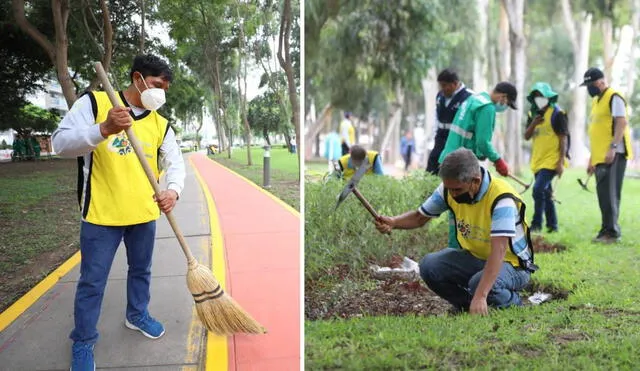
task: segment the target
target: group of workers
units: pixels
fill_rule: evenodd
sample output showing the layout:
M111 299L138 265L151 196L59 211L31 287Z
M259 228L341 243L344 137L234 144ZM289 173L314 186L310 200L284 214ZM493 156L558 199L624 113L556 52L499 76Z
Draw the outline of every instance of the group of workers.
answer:
M13 142L12 148L13 150L11 156L13 161L18 161L28 159L40 159L41 148L40 143L36 137L32 136L27 136L17 135Z
M562 175L567 164L570 142L567 113L558 105L558 95L547 82L536 82L525 99L530 105L524 138L533 141L530 164L535 177L533 189L534 215L530 223L526 220L525 201L508 182L495 175L480 163L487 160L493 163L498 174L505 177L510 175L509 166L492 144L496 115L510 108L516 110L517 88L509 82L500 82L489 92L474 93L464 85L453 70L445 69L438 76L439 92L436 98L436 130L434 147L429 156L426 172L440 176L442 182L426 201L415 210L391 217L382 215L375 221L376 227L383 234L395 229L412 229L420 227L446 211L450 218L449 241L445 249L425 256L420 263L420 276L433 292L450 302L457 311L467 311L473 314L486 314L489 307L504 308L523 304L518 292L529 282L530 275L538 269L535 263L530 233L541 231L545 218L547 233L558 232L558 219L553 198L552 180ZM588 176L595 175L602 226L592 242L609 244L618 242L622 234L618 222L622 184L627 160L633 155L625 100L619 92L609 86L601 69L591 68L585 72L582 84L593 98L588 130L591 154L587 169ZM367 152L354 145L348 165L357 168ZM403 144L415 146L408 135ZM351 176L356 170L351 170L344 175Z

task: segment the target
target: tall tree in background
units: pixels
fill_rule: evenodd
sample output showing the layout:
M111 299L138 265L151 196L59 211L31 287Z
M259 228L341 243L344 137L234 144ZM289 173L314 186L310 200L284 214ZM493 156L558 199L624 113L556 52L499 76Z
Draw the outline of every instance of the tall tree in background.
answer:
M508 110L507 115L506 132L506 137L510 139L505 141L505 154L506 160L511 166L513 172L518 173L524 158L522 150L522 118L524 110L524 90L526 67L526 39L524 33L524 0L501 0L508 18L509 30L510 59L511 65L509 79L515 86L518 92L518 97L517 102L518 110Z
M588 155L585 143L586 119L586 105L587 93L585 88L579 86L584 74L588 67L592 18L592 14L579 10L576 17L569 0L561 0L561 4L564 24L572 44L574 63L574 73L572 79L575 85L573 87L573 106L569 113L569 126L571 137L571 146L572 164L585 165L587 160Z
M299 110L297 86L294 74L293 62L291 52L291 38L294 19L295 10L292 10L292 0L285 0L282 9L277 53L280 64L286 75L288 87L289 99L291 104L292 112L291 121L295 128L296 138L296 143L298 150L300 147L300 133ZM301 169L300 156L300 150L297 151L298 159L298 165Z
M71 9L69 0L52 0L50 9L54 27L54 37L53 41L44 33L28 20L26 10L42 10L42 8L31 7L27 8L24 0L12 0L15 20L19 27L39 44L45 51L54 67L66 101L70 108L78 96L69 71L69 36L68 24ZM100 0L99 4L102 14L102 20L103 52L101 58L102 63L106 71L110 69L112 53L113 29L110 19L110 13L105 0Z

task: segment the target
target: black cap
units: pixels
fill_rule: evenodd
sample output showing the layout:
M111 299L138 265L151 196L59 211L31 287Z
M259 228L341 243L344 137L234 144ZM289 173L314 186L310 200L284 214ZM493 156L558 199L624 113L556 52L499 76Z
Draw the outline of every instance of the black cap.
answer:
M508 106L515 110L517 107L515 103L517 98L517 90L515 86L509 82L504 81L499 83L495 86L494 91L499 93L503 93L507 95L508 102Z
M584 86L596 81L602 78L604 78L604 76L603 72L599 69L595 67L592 67L587 70L584 75L584 80L580 86Z

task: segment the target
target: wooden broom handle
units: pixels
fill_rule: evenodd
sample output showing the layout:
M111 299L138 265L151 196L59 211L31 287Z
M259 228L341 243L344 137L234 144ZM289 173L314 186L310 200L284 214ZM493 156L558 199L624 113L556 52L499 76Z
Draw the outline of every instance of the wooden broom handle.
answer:
M125 130L125 131L137 157L157 197L161 191L156 177L147 160L143 149L131 126ZM121 105L101 63L102 62L96 62L95 67L96 72L111 102L114 107L120 107ZM171 211L165 214L169 223L173 230L187 259L188 263L195 261L195 259L189 248L185 239L179 228L174 216Z

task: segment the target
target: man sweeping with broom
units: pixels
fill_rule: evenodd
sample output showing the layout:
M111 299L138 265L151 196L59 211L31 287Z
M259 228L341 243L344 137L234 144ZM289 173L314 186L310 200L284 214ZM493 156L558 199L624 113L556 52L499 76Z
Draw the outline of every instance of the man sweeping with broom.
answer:
M118 95L124 107L112 107L106 92L89 92L78 99L63 119L52 137L53 145L60 156L79 158L78 197L82 214L82 222L80 235L81 267L74 305L75 326L70 336L74 342L72 348L72 370L95 370L93 349L98 337L97 326L108 275L118 246L124 239L129 267L127 281L127 304L124 322L126 327L139 331L148 338L157 339L165 333L163 325L149 314L151 266L155 239L156 221L160 216L160 211L167 213L173 209L184 185L185 165L173 131L166 119L156 112L165 103L165 94L172 80L172 71L164 61L153 55L135 57L130 73L131 84ZM167 188L156 197L123 130L133 127L136 135L144 145L145 155L157 177L162 167L166 172Z

